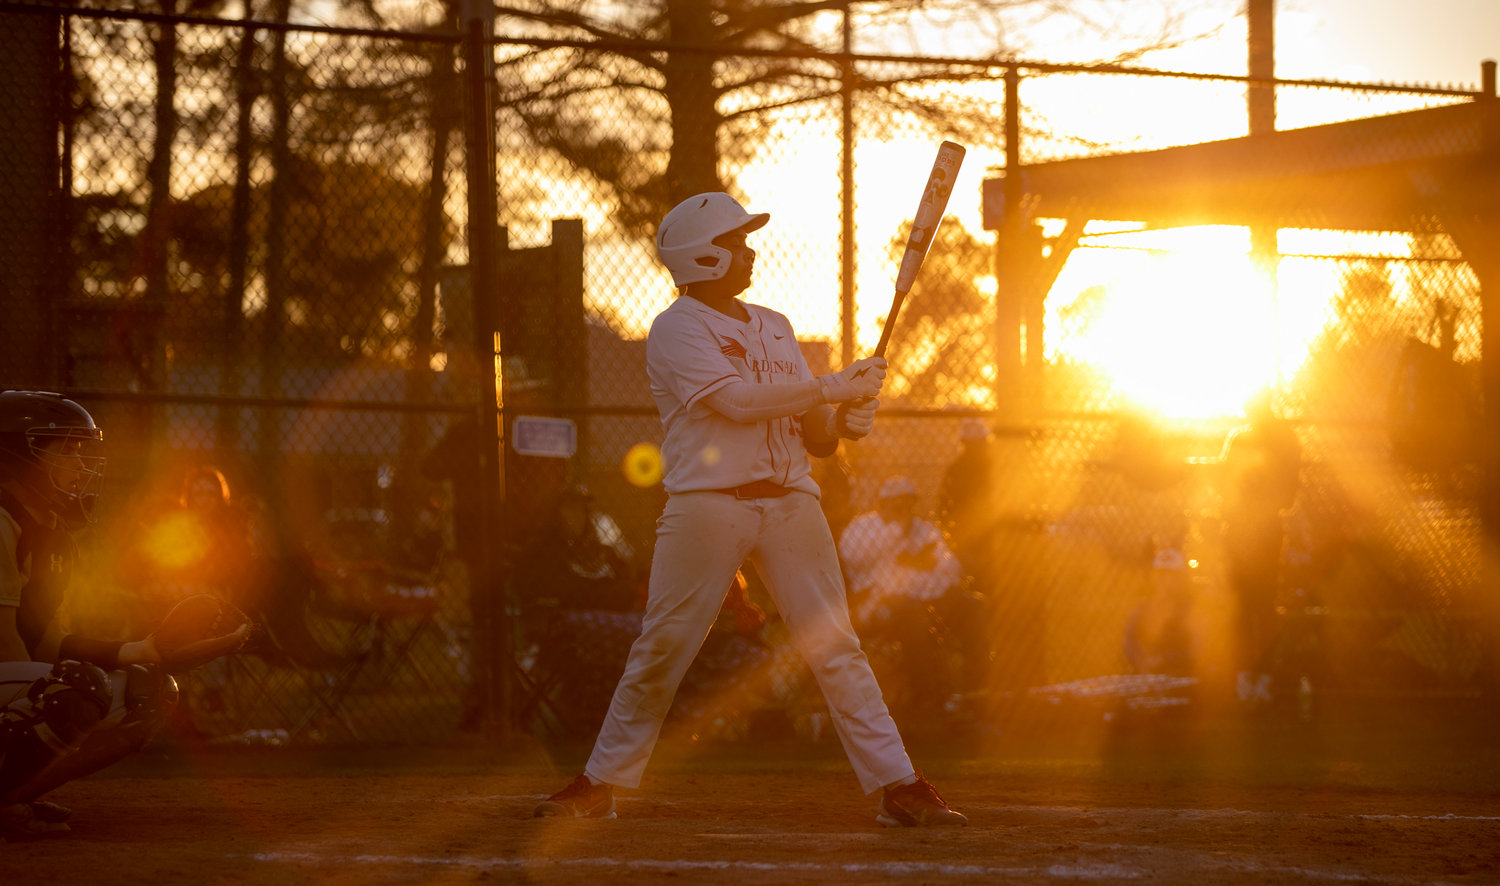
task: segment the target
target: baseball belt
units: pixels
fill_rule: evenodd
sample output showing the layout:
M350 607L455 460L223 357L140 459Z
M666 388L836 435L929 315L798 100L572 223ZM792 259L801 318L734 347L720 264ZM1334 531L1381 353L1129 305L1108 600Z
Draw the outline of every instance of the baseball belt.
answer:
M708 491L730 495L742 500L766 498L777 498L787 495L793 490L788 487L778 485L768 480L760 480L734 487L709 490Z

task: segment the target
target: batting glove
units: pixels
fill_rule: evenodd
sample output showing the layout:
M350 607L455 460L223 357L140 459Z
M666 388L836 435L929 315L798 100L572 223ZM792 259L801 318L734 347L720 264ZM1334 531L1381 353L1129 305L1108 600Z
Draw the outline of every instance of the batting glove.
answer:
M856 361L840 372L818 377L824 403L839 403L866 398L873 398L879 394L886 374L887 361L882 357L870 357Z
M872 429L879 401L874 399L843 403L834 414L833 428L837 436L858 441L868 435Z

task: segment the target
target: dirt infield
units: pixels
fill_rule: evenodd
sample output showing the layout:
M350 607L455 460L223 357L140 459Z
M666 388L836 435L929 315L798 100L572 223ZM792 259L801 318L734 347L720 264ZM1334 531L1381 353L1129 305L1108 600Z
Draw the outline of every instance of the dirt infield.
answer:
M532 820L534 801L562 784L578 769L583 749L551 750L527 742L432 749L324 752L262 751L195 756L171 746L58 790L52 798L75 809L70 835L0 846L5 883L147 883L304 884L703 882L739 884L828 883L1156 882L1210 884L1349 882L1403 884L1500 882L1500 762L1494 730L1465 717L1443 720L1404 713L1373 725L1124 731L1071 726L1049 735L992 738L963 747L914 743L913 752L952 804L970 815L970 828L940 832L881 829L873 820L874 800L861 795L837 747L824 742L710 749L677 742L662 747L642 789L620 793L618 821Z

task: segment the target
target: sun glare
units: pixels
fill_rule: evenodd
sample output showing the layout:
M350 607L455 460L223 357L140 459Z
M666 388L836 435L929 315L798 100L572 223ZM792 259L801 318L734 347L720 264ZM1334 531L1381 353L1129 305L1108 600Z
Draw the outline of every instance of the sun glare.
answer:
M1235 415L1252 392L1275 381L1278 326L1271 284L1251 259L1245 229L1205 227L1104 236L1075 252L1049 299L1048 358L1088 363L1110 380L1114 397L1173 419Z

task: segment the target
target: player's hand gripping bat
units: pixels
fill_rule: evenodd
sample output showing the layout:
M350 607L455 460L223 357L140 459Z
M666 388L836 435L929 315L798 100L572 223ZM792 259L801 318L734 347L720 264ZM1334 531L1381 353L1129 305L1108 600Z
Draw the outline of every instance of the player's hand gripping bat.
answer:
M906 297L914 283L940 224L966 151L964 147L950 141L944 141L940 145L931 171L923 189L897 275L893 300L873 356L884 357L900 310ZM853 403L840 405L838 421L842 423L843 415Z

